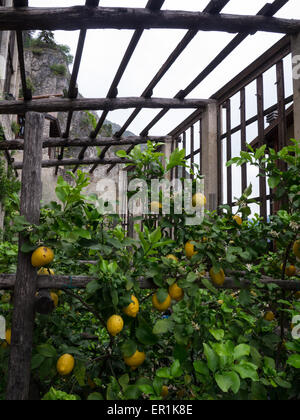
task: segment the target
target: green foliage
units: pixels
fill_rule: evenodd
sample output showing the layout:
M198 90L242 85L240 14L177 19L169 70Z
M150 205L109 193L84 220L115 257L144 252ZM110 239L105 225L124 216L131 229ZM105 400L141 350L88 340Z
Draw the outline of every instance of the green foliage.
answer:
M27 88L31 90L31 91L33 95L36 89L31 79L30 78L26 78L26 82ZM19 91L19 97L22 98L24 96L22 86Z
M20 125L14 121L13 121L11 125L11 129L13 133L17 136L19 134L20 130Z
M65 65L61 64L54 64L50 66L50 71L51 69L52 73L58 76L66 76L67 72L67 69Z
M40 226L32 225L19 215L15 198L11 201L10 237L14 238L20 231L27 238L23 252L30 252L40 244L45 244L55 250L55 259L51 266L57 274L71 275L68 287L59 297L59 304L53 314L36 316L32 365L32 374L44 399L121 400L131 399L206 400L296 400L299 394L300 378L299 364L300 340L293 337L290 324L300 312L300 301L294 292L281 290L273 284L262 284L263 276L286 279L285 271L280 265L294 264L299 271L300 265L292 251L292 245L299 237L300 218L299 205L299 184L300 162L299 143L294 140L293 145L276 154L263 148L245 153L231 163L243 164L245 160L259 166L282 201L282 209L267 221L250 212L252 187L250 185L237 200L237 210L234 214L229 206L221 206L218 212L206 212L202 225L185 226L184 215L155 215L134 227L138 239L128 238L117 217L100 214L93 196L87 196L84 192L89 182L88 176L80 171L75 175L71 173L72 185L59 176L56 191L58 201L42 207ZM131 158L137 164L131 176L140 176L148 182L155 177L161 179L178 164L185 168L184 153L176 149L165 168L156 145L149 143L145 151L137 146L128 157L125 151L118 151L118 156ZM159 301L163 301L168 293L169 286L176 282L184 291L183 300L172 303L172 311L162 314L152 308L151 299L154 290L141 290L140 277L153 280ZM212 266L216 272L221 268L232 277L239 287L242 272L249 285L237 291L215 288L207 274ZM0 247L0 271L11 272L15 269L17 245L5 241ZM57 358L65 353L73 354L76 362L74 370L68 377L60 378L56 371ZM124 322L124 329L115 338L109 335L106 326L107 319L114 314L122 315ZM132 369L125 364L124 357L132 357L137 350L146 354L146 361L137 369ZM85 290L72 290L72 276L78 274L94 277ZM11 326L12 304L6 295L0 303L0 312ZM132 302L131 295L136 296L140 304L140 310L136 318L125 315L123 310ZM6 382L8 349L0 347L0 373ZM185 256L184 244L191 240L197 253L190 259ZM265 321L263 314L271 309L276 317L272 322ZM239 226L232 217L237 213L242 215L243 223ZM279 170L278 162L288 162L287 171ZM163 386L168 386L169 396L162 397ZM178 263L165 257L170 254L176 255ZM81 260L94 260L93 264L83 264ZM288 280L299 280L298 273ZM0 384L0 395L4 393L4 386ZM170 238L170 227L174 233Z

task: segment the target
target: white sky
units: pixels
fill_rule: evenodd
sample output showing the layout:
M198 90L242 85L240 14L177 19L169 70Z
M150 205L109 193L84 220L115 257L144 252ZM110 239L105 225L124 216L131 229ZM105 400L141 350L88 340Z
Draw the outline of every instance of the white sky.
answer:
M88 31L80 72L78 80L80 92L86 97L106 97L109 88L122 58L131 38L133 31L104 30ZM119 85L119 96L140 96L146 87L187 31L175 30L149 30L145 32ZM154 91L154 97L173 97L180 89L184 89L231 39L234 35L220 32L200 32L189 45L159 84ZM207 98L231 79L274 43L283 36L261 32L254 36L250 37L235 50L224 63L220 66L197 88L191 93L190 98ZM191 110L175 110L169 112L148 134L163 135L179 124L184 118L190 114ZM263 7L267 0L231 0L223 10L224 13L255 14ZM158 112L157 110L144 110L128 129L138 134ZM69 45L74 56L78 39L78 32L70 32L56 31L56 38L57 42ZM300 0L291 0L276 16L288 18L300 18ZM100 0L100 6L145 7L147 0ZM66 7L85 4L85 0L47 0L47 7ZM202 11L210 0L184 0L184 10ZM122 124L133 110L121 110L110 113L108 117L112 121ZM182 10L182 0L166 0L162 10L170 9ZM30 0L29 4L33 7L40 7L45 5L44 0Z

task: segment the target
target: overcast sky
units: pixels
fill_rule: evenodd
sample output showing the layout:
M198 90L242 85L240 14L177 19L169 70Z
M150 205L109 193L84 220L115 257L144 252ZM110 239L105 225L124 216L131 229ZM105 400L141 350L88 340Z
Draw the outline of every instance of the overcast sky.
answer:
M102 30L93 30L88 32L78 80L80 93L86 97L106 97L109 88L134 31ZM119 96L140 96L146 87L183 37L186 31L176 30L160 30L155 29L145 31L129 65L119 85ZM154 97L173 97L180 89L184 89L224 47L235 35L219 32L199 32L159 84L154 91ZM281 38L282 34L260 33L250 36L200 85L188 96L191 98L208 98L277 41ZM172 110L148 133L154 135L165 135L191 114L192 110ZM237 14L255 14L268 2L272 4L272 0L231 0L222 12ZM210 0L166 0L163 9L202 11ZM128 129L138 135L158 112L158 110L143 110ZM70 32L56 31L56 42L69 45L73 54L75 54L79 32ZM288 4L282 8L277 17L300 19L300 0L290 0ZM100 0L100 6L137 7L145 7L148 0ZM271 71L265 79L268 93L265 98L266 108L274 103L276 96L275 74ZM47 0L47 7L66 7L85 4L85 0ZM122 125L133 110L120 110L109 113L108 119ZM287 75L286 88L287 94L291 94L291 62L289 56L285 61L285 67ZM249 96L248 117L255 112L255 106L251 106L251 101L255 103L254 91L251 99ZM37 7L45 6L45 2L41 0L29 0L30 6ZM233 112L233 117L238 125L239 113Z

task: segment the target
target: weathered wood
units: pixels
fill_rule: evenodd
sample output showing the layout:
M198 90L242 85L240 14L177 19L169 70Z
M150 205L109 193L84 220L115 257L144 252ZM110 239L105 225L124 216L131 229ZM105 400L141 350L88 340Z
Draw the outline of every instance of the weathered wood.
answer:
M130 137L118 138L113 137L109 138L105 138L91 139L90 137L69 139L67 138L45 138L43 141L43 148L70 147L92 147L96 146L100 147L105 146L120 146L145 144L149 141L156 143L156 142L160 142L164 143L169 136L150 136L146 137L132 136L128 136ZM4 142L0 142L0 150L24 150L24 141L19 139L17 140L8 140Z
M35 311L38 313L46 315L51 313L55 310L55 305L53 299L52 299L49 291L47 290L42 290L38 292L38 293L35 297Z
M231 33L264 31L269 32L294 34L300 31L300 20L243 15L225 14L215 15L207 13L169 10L163 11L154 11L144 8L116 8L102 7L92 8L84 6L76 6L68 8L23 8L19 9L9 8L0 8L0 26L2 30L58 30L71 31L81 29L148 29L152 28L163 29L189 29L205 31L222 31Z
M52 160L42 161L41 163L41 167L46 168L56 167L61 166L86 165L90 165L97 164L102 165L121 164L132 163L132 161L126 159L116 158L108 158L104 159L94 158L87 158L82 160L76 159L56 160ZM23 163L21 162L15 162L17 163L13 163L13 169L18 170L23 169Z
M50 289L84 289L90 281L94 280L95 278L88 276L37 276L37 287L39 290ZM262 276L261 282L266 285L272 283L278 285L280 288L291 291L300 291L300 281L274 279L266 276ZM250 281L243 278L243 274L241 273L239 282L232 277L227 276L224 284L220 289L239 289L251 286L255 287ZM15 280L16 276L13 274L0 274L0 290L9 290L14 288ZM157 288L151 279L141 278L139 280L141 288L148 289ZM199 288L205 288L205 286L199 281ZM85 263L95 264L95 262L90 262L86 261Z
M32 346L34 319L34 299L36 291L36 280L37 276L36 269L32 266L30 255L21 252L21 248L25 241L24 237L20 234L19 245L18 264L14 292L14 307L12 323L12 338L10 352L8 375L8 381L6 395L7 400L24 400L28 399L30 379ZM40 212L40 202L42 195L41 166L42 156L42 144L40 140L42 136L44 124L44 116L36 113L28 113L26 116L25 139L25 145L23 159L23 163L24 167L22 177L21 200L21 206L20 213L29 222L35 224L39 224Z
M130 97L126 98L105 98L95 99L91 98L69 99L68 98L56 99L57 98L43 100L21 101L0 101L0 114L6 114L10 115L15 114L23 114L30 111L45 113L52 112L83 111L86 110L91 110L95 111L100 110L107 110L126 109L138 107L153 109L164 108L177 109L200 108L205 108L206 106L215 101L204 99L189 99L185 100L160 98L139 98Z

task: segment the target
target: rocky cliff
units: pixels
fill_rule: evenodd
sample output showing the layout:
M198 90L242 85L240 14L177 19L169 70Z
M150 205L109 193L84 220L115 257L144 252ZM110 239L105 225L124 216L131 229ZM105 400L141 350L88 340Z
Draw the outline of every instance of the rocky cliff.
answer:
M34 97L45 95L53 95L62 94L69 89L70 74L65 56L61 51L48 48L27 48L25 51L25 64L27 80L29 85L32 89ZM70 137L87 137L94 128L98 118L97 112L74 112L70 133ZM46 202L55 198L54 190L55 192L56 179L53 169L43 169L43 181L44 186L43 197ZM102 165L97 168L91 177L91 185L88 192L96 192L98 181L107 176L106 172L107 168ZM118 124L106 121L100 134L103 136L110 136L120 128ZM62 132L64 132L67 119L67 113L52 114L59 119ZM72 148L69 149L65 148L64 158L73 157L77 157L80 149ZM85 157L97 157L100 151L99 148L88 148ZM110 173L109 177L118 181L119 171L117 165ZM109 157L115 157L116 148L110 148L106 156ZM64 169L60 167L59 174L64 176L69 168ZM133 135L133 133L127 131L124 136ZM49 159L46 149L44 159ZM50 135L45 131L44 136ZM49 130L48 126L45 130Z

